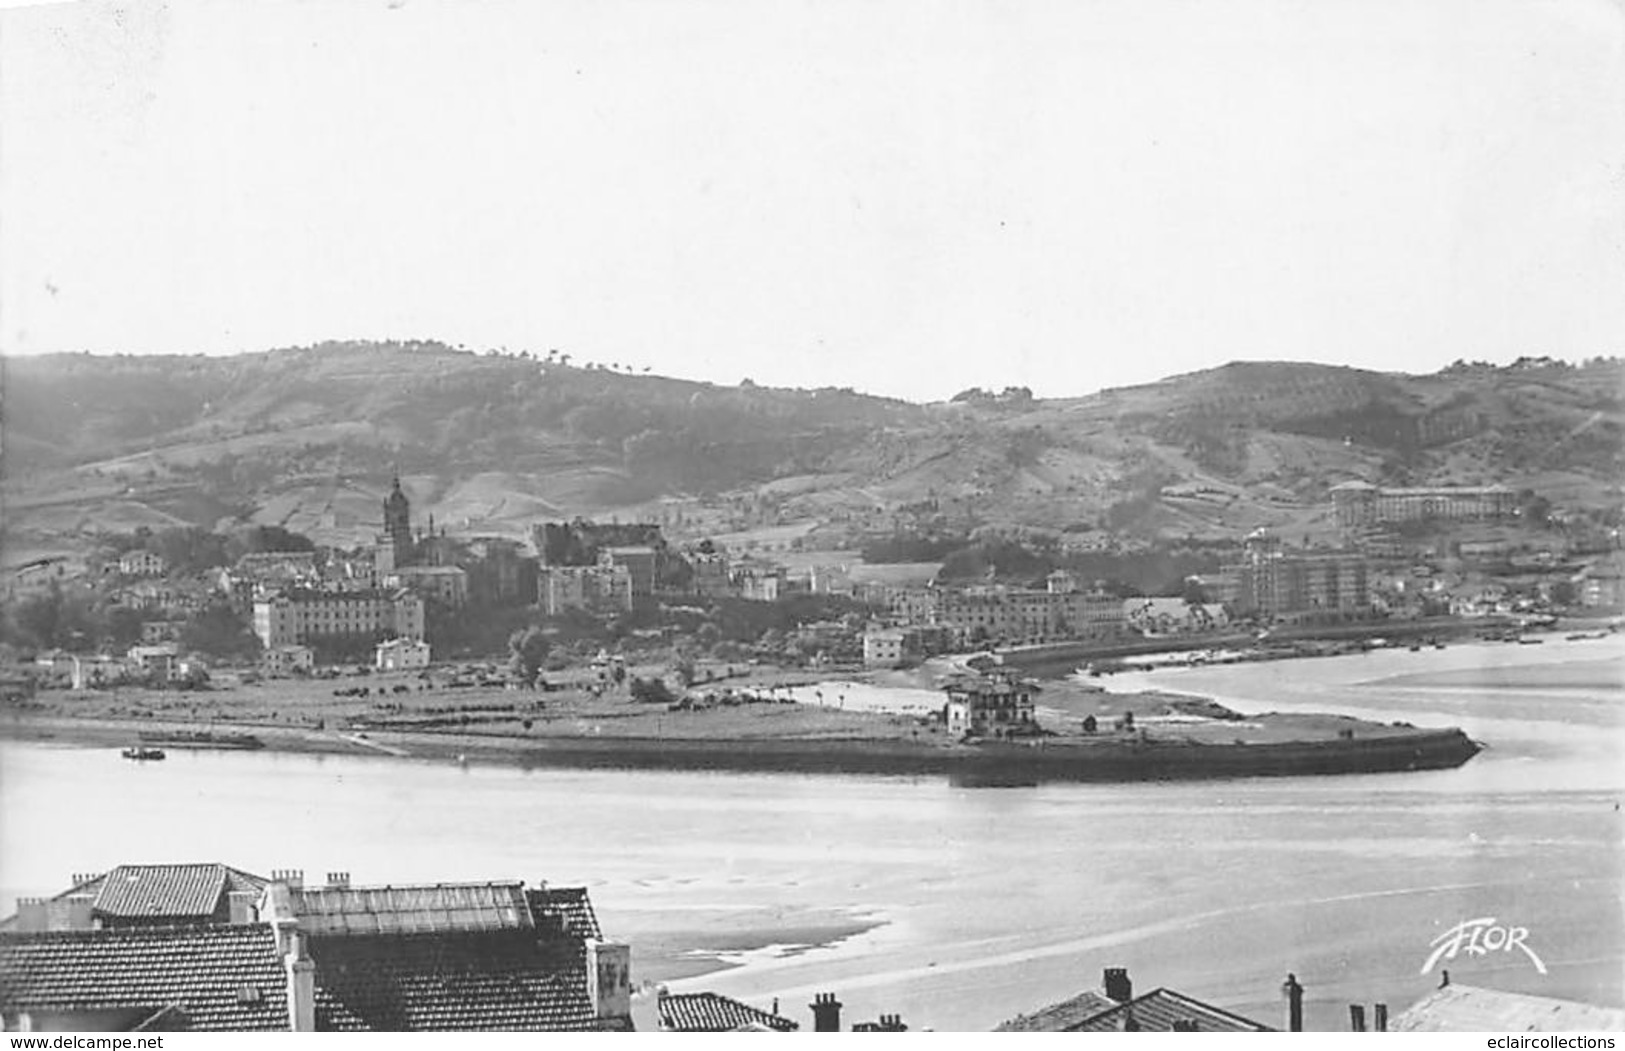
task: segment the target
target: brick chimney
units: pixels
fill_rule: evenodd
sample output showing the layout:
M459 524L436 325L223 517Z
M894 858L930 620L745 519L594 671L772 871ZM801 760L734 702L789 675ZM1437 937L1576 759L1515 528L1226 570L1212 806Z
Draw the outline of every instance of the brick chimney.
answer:
M315 1032L315 965L305 952L303 939L297 931L290 931L288 935L288 950L284 958L286 978L286 995L289 1020L289 1030L295 1032Z
M292 890L302 890L304 879L302 870L286 869L284 870L273 870L271 876L272 882L285 884Z
M291 891L288 883L277 881L267 885L257 904L258 919L272 927L279 952L285 954L291 951L298 926L298 918L293 909Z
M1294 973L1289 973L1283 987L1289 1003L1289 1032L1301 1032L1303 1024L1303 998L1304 988L1297 980Z
M48 916L46 899L37 897L27 897L17 899L17 931L30 933L48 930Z
M351 877L349 872L328 872L326 881L328 889L347 889L350 885Z
M832 993L815 994L814 1001L809 1005L814 1015L814 1032L840 1032L840 1017L842 1006Z
M585 943L587 992L597 1019L631 1019L630 945L587 939Z
M1125 1003L1133 999L1132 984L1126 968L1105 968L1102 985L1105 996L1117 1003Z
M228 922L233 925L242 925L256 922L257 916L256 904L262 892L251 890L235 890L228 892Z

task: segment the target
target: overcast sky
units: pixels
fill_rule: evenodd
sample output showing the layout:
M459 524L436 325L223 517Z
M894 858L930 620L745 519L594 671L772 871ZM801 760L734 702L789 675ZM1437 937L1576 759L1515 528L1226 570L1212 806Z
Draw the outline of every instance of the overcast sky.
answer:
M965 387L1025 384L1044 396L1077 394L1242 359L1292 359L1428 372L1455 359L1625 354L1625 8L1613 0L541 0L246 2L17 7L0 13L0 351L226 353L343 338L412 338L543 351L723 382L845 386L914 398L944 398Z

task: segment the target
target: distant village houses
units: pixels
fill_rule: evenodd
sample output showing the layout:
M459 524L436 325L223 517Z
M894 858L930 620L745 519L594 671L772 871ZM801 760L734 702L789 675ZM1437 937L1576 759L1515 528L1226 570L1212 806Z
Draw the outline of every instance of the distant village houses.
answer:
M162 576L167 568L167 562L162 556L142 549L134 549L121 555L118 562L120 575L135 577Z

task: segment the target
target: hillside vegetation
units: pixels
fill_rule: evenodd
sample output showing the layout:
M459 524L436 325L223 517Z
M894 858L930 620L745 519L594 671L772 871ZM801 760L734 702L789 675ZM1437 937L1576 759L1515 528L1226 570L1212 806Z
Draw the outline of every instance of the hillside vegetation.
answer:
M3 410L5 523L8 546L23 551L104 528L254 522L287 525L331 542L357 542L377 527L378 500L398 469L419 512L458 530L517 534L534 521L584 514L635 517L662 506L690 507L688 521L703 529L807 522L874 530L907 518L1123 535L1220 536L1262 524L1323 527L1327 488L1352 477L1387 484L1504 484L1535 488L1559 503L1600 506L1619 502L1625 366L1612 358L1575 366L1535 358L1504 367L1461 363L1433 376L1407 376L1309 364L1241 363L1077 399L1037 400L1015 391L923 406L831 388L809 391L691 382L528 356L466 353L433 343L339 343L226 358L63 355L6 359Z

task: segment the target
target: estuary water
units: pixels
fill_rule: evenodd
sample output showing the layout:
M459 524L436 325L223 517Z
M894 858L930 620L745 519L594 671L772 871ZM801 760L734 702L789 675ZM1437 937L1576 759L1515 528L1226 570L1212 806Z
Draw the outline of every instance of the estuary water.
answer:
M1458 771L1166 784L1054 784L1031 788L961 788L937 778L514 769L365 757L171 751L166 763L127 763L112 749L0 742L0 909L10 912L17 896L60 891L74 874L129 862L218 860L254 871L302 867L310 880L344 869L360 884L515 878L589 887L606 935L633 943L635 979L733 995L807 1023L813 993L836 992L849 1022L897 1012L914 1028L979 1030L1099 984L1102 967L1127 966L1138 991L1165 985L1280 1027L1286 1020L1280 985L1289 970L1306 986L1310 1028L1344 1028L1348 1002L1387 1003L1395 1014L1436 986L1440 965L1458 982L1625 1006L1625 748L1625 643L1614 639L1527 646L1493 645L1143 673L1109 679L1111 689L1154 687L1215 696L1244 711L1317 710L1464 728L1490 748ZM1459 922L1485 917L1522 929L1541 966L1520 950L1457 956L1421 974L1435 938Z

